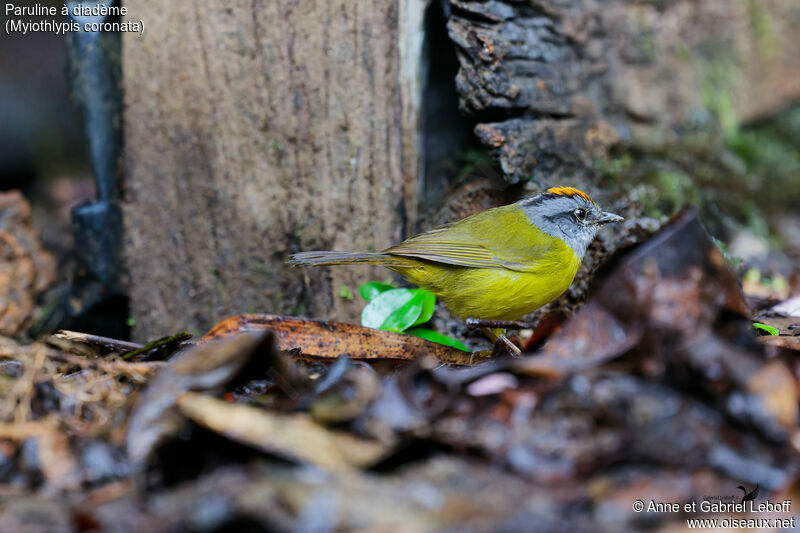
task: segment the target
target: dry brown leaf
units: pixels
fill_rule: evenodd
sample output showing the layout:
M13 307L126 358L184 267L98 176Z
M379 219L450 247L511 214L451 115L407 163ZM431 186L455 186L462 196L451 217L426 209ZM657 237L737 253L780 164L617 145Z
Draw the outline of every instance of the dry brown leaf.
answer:
M781 336L792 336L799 327L800 329L800 317L796 316L776 317L768 317L756 316L754 320L761 323L774 327L779 330Z
M791 372L782 361L773 360L761 367L747 382L747 388L750 392L759 396L763 400L765 411L771 415L783 426L791 431L797 426L798 409L797 398L798 391L795 380Z
M358 325L331 321L319 321L273 315L257 314L249 314L231 317L219 323L201 338L201 342L224 337L245 331L256 331L269 330L275 334L281 350L299 349L305 357L323 359L334 359L346 354L353 360L412 360L428 355L432 356L446 364L461 365L470 365L480 361L472 354L410 335L379 330Z
M641 328L634 324L624 324L598 302L590 301L550 339L535 356L524 358L515 363L514 368L525 375L556 377L595 367L624 353L641 339Z
M784 336L786 335L775 336L769 335L771 336L762 336L757 338L759 342L765 345L789 350L800 351L800 336Z
M246 405L229 403L206 395L195 393L185 393L178 398L177 405L182 413L197 423L231 439L279 456L337 470L366 466L376 463L387 451L379 442L357 438L351 434L335 430L330 430L316 423L307 414L279 414Z
M151 383L143 393L129 419L126 439L128 454L134 460L143 460L157 444L179 429L184 421L174 409L177 398L187 390L207 390L222 386L235 376L259 349L271 342L268 335L245 335L195 346L178 355L152 379Z

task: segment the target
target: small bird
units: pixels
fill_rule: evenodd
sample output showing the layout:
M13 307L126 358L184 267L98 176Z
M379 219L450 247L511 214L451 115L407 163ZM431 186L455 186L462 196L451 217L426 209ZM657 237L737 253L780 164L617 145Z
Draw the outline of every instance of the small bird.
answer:
M293 254L289 262L295 265L324 266L352 264L378 264L402 275L409 281L434 293L459 317L489 320L515 320L557 298L570 286L586 251L601 225L622 221L623 217L603 211L589 195L573 187L553 187L544 192L512 204L486 210L451 224L412 237L379 253L323 251L312 251Z

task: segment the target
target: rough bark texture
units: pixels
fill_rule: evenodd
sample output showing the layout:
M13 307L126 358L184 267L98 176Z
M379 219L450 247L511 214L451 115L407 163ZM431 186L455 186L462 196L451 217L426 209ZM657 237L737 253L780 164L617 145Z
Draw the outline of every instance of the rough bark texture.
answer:
M162 2L146 0L131 7L131 18L147 21L144 37L129 33L124 40L126 165L125 252L137 338L151 337L186 328L198 334L229 314L258 311L353 319L361 305L336 296L343 285L354 291L358 282L387 276L381 269L357 268L301 270L284 265L289 252L314 249L377 250L400 240L415 198L418 161L415 60L422 39L400 38L400 26L416 24L404 10L421 2L408 0L356 1L351 0Z
M568 182L594 189L592 168L607 157L608 148L620 142L635 147L663 146L675 141L682 133L710 122L709 112L745 121L775 110L800 97L800 12L796 0L664 0L645 2L631 0L485 1L449 0L453 12L447 28L456 45L461 67L456 81L462 109L482 119L475 132L498 158L510 183L531 179L539 186Z

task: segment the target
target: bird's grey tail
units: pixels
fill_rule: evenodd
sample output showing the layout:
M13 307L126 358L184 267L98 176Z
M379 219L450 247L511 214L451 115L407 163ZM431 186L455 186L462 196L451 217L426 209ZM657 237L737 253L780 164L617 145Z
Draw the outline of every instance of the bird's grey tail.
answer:
M403 262L400 258L385 254L379 253L349 252L325 251L309 251L290 255L288 263L295 266L327 266L353 264L375 264L388 266Z

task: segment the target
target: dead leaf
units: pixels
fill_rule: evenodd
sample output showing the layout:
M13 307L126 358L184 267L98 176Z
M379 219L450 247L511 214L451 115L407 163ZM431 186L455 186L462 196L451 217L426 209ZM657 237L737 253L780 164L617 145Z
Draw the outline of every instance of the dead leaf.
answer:
M624 324L608 311L602 307L602 303L593 300L588 303L552 337L544 345L534 356L524 358L514 363L514 370L526 375L556 377L597 366L624 353L638 342L641 337L641 328L635 324Z
M364 363L354 363L348 358L339 358L336 362L330 365L325 375L319 379L315 388L314 396L309 405L308 410L314 420L323 423L339 423L353 420L363 413L368 406L378 397L381 388L379 379L375 371L368 365Z
M248 334L195 346L177 356L155 376L140 398L129 419L126 438L129 457L135 461L143 460L156 445L179 429L184 421L174 408L179 396L188 390L207 390L221 387L234 378L250 359L262 349L271 346L272 339L270 333Z
M201 342L224 337L241 332L270 330L276 335L280 349L285 351L299 349L303 356L313 359L331 360L346 355L355 360L391 360L406 361L429 355L446 364L461 365L470 365L477 362L470 353L429 341L410 335L384 331L352 324L330 321L319 321L273 315L254 314L233 316L219 323L201 338Z
M791 433L797 426L798 409L797 398L798 393L795 380L790 371L783 362L774 359L760 368L747 382L747 389L762 399L764 410Z
M784 316L795 317L796 320L800 321L800 311L800 296L795 296L784 301L774 306L770 311Z
M385 447L376 441L360 439L349 433L328 429L316 423L307 414L278 414L262 409L240 404L232 404L199 393L185 393L178 398L177 404L182 413L197 423L231 439L279 456L332 469L343 469L368 466L378 461L386 452Z
M787 336L783 335L779 336L761 336L756 340L765 345L789 350L800 351L800 336Z
M800 326L800 316L793 316L756 316L753 320L778 329L780 335L784 335L791 336L799 330Z

